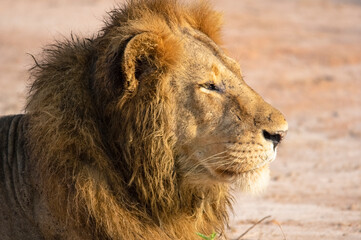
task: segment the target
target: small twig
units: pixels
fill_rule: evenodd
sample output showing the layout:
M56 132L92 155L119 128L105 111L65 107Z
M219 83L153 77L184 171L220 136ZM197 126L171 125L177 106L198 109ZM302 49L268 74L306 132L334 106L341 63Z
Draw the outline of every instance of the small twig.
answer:
M241 240L243 236L244 236L257 225L264 221L265 220L271 217L270 215L268 216L267 216L263 218L254 224L249 228L241 235L237 238L234 240Z
M283 240L286 240L286 237L282 228L279 222L275 220L272 220L272 223L276 224L280 229L282 233L283 237Z

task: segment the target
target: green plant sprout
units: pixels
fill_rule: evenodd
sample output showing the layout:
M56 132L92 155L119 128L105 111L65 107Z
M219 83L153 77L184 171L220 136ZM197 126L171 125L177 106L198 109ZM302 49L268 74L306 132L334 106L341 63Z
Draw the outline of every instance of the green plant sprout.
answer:
M197 233L197 235L206 240L215 240L217 234L215 232L213 233L209 236L206 236L200 233Z

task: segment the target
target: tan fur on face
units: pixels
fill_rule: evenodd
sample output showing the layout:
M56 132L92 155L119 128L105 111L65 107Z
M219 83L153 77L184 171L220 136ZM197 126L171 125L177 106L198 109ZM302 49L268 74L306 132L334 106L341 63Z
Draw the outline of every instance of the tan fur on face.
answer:
M32 82L26 110L30 117L28 136L30 157L38 170L35 174L38 187L46 200L51 216L61 229L60 233L53 233L44 226L40 226L45 236L67 239L198 239L196 232L209 234L214 231L223 232L228 219L227 210L230 205L229 183L212 179L205 168L201 168L193 147L198 147L205 155L212 152L202 148L200 143L223 138L227 134L221 125L237 121L233 115L225 117L225 122L218 121L227 102L238 103L241 97L232 92L229 98L211 97L215 94L199 95L199 84L194 80L205 80L203 76L212 76L217 83L221 83L226 75L233 78L241 77L236 64L223 54L216 55L220 38L221 15L213 11L204 1L189 5L181 5L172 0L133 0L123 7L111 12L104 28L95 38L84 40L74 39L57 44L44 51L44 58L32 69ZM245 173L238 184L244 189L253 189L253 183L260 186L263 179L256 174L265 176L260 169L250 174ZM234 127L243 131L253 120L254 114L250 111L249 116L240 126ZM210 158L207 167L227 166ZM217 63L209 66L201 61L214 58ZM227 105L231 111L239 111L240 105ZM208 127L223 134L211 136ZM266 106L256 95L249 94L251 98ZM188 47L198 47L192 56ZM194 184L193 180L210 184Z

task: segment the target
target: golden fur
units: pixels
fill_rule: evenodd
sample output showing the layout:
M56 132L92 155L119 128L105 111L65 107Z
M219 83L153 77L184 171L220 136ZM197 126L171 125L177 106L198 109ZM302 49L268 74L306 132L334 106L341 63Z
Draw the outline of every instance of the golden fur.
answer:
M212 100L213 93L202 83L195 85L202 93L185 92L184 83L206 71L206 65L189 64L199 55L189 55L188 47L203 48L207 49L206 58L214 58L217 63L208 73L215 79L225 73L242 81L237 64L223 54L216 44L220 42L221 17L204 2L183 6L172 0L134 0L110 13L104 29L94 38L83 40L74 37L70 41L59 42L44 51L44 59L38 62L32 71L33 80L26 109L29 119L28 141L31 160L39 171L33 175L38 181L37 187L43 195L52 219L51 223L42 223L41 228L45 238L81 239L198 239L196 232L209 234L215 231L222 234L227 223L227 208L230 204L228 175L218 181L214 180L215 173L212 169L217 160L210 155L217 155L217 147L193 154L197 145L225 136L215 134L204 139L206 135L195 137L197 131L202 132L202 126L213 128L207 134L216 132L220 126L213 122L215 115L221 116L223 100ZM246 94L256 102L245 115L237 136L245 135L245 144L256 147L253 138L245 130L250 122L257 131L267 124L273 133L285 123L283 116L247 87ZM246 164L245 171L237 170L239 182L243 189L252 188L253 182L262 181L255 175L262 174ZM206 168L199 168L204 162L195 163L199 158L210 159ZM223 162L224 168L220 174L229 175L230 164ZM241 141L230 138L226 142L241 145ZM204 110L206 105L215 106L209 111ZM248 165L259 166L259 162L255 160ZM227 105L232 112L237 111L233 105ZM235 98L228 97L232 103L240 101ZM233 122L237 122L236 114L231 116ZM199 101L207 101L207 104L197 105ZM189 77L188 72L195 72ZM217 121L222 124L230 124L225 122Z

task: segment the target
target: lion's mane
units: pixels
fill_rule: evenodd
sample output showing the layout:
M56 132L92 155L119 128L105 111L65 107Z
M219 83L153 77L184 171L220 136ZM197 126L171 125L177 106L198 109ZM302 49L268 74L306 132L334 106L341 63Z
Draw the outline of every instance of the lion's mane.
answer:
M227 219L226 209L229 205L228 188L221 184L197 189L181 184L175 162L175 136L168 123L172 119L173 103L168 96L172 93L168 81L163 81L177 65L184 50L176 37L172 33L174 27L198 29L216 42L220 39L220 15L209 8L204 2L188 5L179 5L176 1L136 0L111 12L104 28L97 36L83 40L76 37L53 45L45 49L43 57L32 70L32 80L26 111L29 116L29 127L27 138L31 161L35 164L38 173L34 174L39 190L45 197L50 212L58 225L76 232L79 238L94 239L197 239L196 232L208 234L214 231L222 231ZM147 82L145 89L138 89L138 78ZM54 237L43 229L45 236Z

